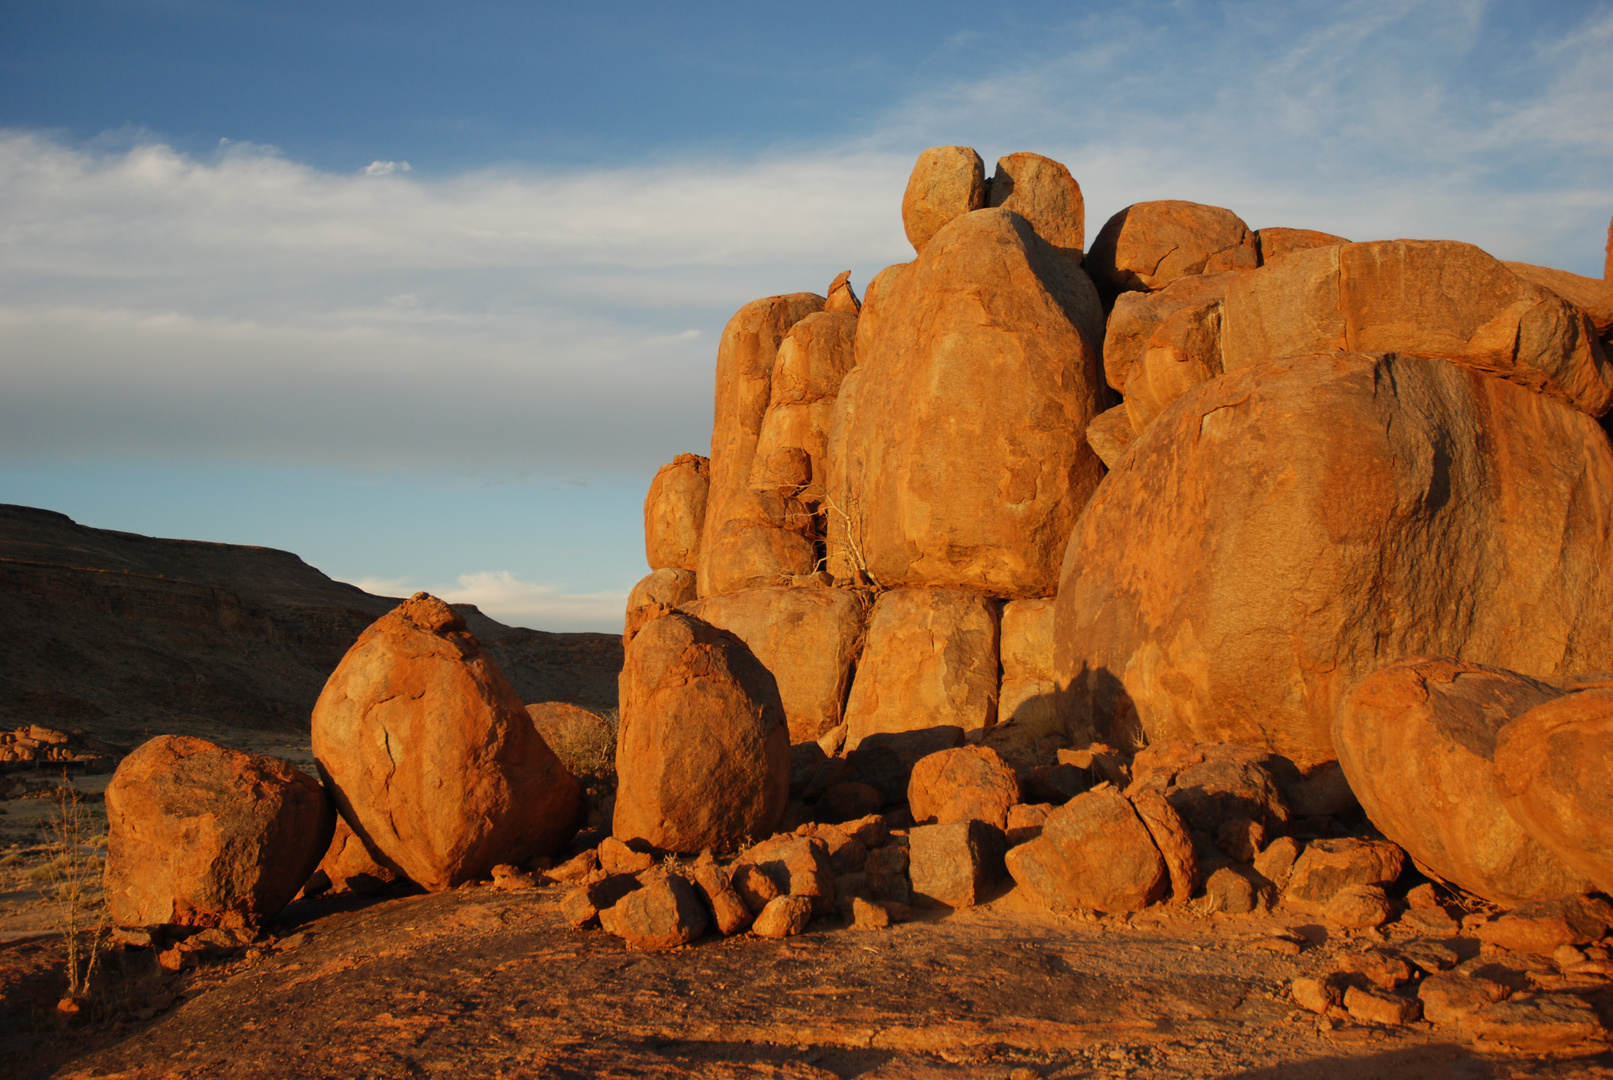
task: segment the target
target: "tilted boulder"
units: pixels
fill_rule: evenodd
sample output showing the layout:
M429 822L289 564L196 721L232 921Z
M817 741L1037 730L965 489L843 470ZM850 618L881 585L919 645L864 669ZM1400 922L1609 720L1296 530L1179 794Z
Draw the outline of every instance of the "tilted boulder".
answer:
M943 146L928 149L921 153L911 173L902 201L902 217L905 232L915 251L922 253L932 238L946 225L959 216L984 207L987 193L983 162L973 148L958 146Z
M1000 157L988 189L988 206L1008 209L1019 214L1029 222L1036 233L1061 252L1078 260L1082 258L1085 239L1084 200L1079 186L1064 164L1038 154L1022 152Z
M1089 444L1107 469L1113 470L1119 466L1122 457L1136 436L1126 406L1122 404L1101 412L1088 425L1086 435Z
M841 589L780 588L746 590L707 598L688 605L687 613L735 636L746 645L776 681L792 744L815 740L843 722L843 707L862 640L866 616L866 600L857 592Z
M1604 894L1613 888L1613 689L1589 689L1540 703L1504 725L1496 734L1493 760L1497 794L1512 818L1534 839L1552 851L1563 864L1592 881Z
M1333 759L1332 719L1348 687L1392 658L1457 653L1478 662L1504 662L1535 675L1613 668L1613 451L1600 427L1584 413L1510 383L1445 361L1362 354L1326 354L1251 365L1188 391L1151 423L1091 500L1070 541L1057 600L1055 658L1073 740L1121 744L1175 740L1269 746L1306 771Z
M859 314L862 305L850 284L850 270L838 274L827 290L825 312L845 312L854 316Z
M336 813L318 781L281 760L228 749L195 737L158 736L139 747L121 761L105 791L108 837L104 884L111 921L122 926L178 925L237 928L257 926L280 911L296 894L317 867L331 839Z
M709 459L695 454L682 454L658 470L650 486L644 505L644 527L647 562L652 569L674 568L697 571L699 546L703 529L710 482Z
M1156 291L1186 276L1238 270L1253 270L1260 259L1253 234L1235 213L1223 208L1177 200L1142 202L1126 207L1108 220L1092 243L1084 264L1106 298L1128 291Z
M1102 466L1083 434L1102 406L1098 364L1103 322L1096 292L1078 264L1037 236L1024 219L1005 209L972 212L949 223L880 295L878 331L860 355L854 401L841 428L849 459L834 472L845 485L828 496L846 517L869 574L883 587L967 588L1002 597L1046 597L1055 589L1059 556L1080 508L1102 477Z
M802 545L791 538L771 535L781 529L787 533L802 526L788 506L762 501L750 487L751 470L763 422L771 396L771 381L779 345L797 321L824 308L825 298L808 292L757 299L741 308L726 324L718 347L709 492L698 562L700 595L724 592L756 584L774 584L776 573L799 573ZM805 544L810 570L811 541Z
M1099 787L1079 795L1047 815L1040 837L1010 849L1005 860L1009 874L1044 905L1055 911L1086 909L1115 913L1139 910L1164 897L1170 882L1167 867L1149 832L1130 801L1112 787Z
M998 683L998 612L994 602L971 592L934 589L904 589L882 592L876 600L868 624L867 638L846 707L846 751L851 754L867 736L883 732L906 732L946 725L972 731L996 723Z
M812 507L793 495L778 491L759 491L747 488L728 497L722 505L727 516L704 536L702 552L710 548L710 557L702 560L703 569L697 578L697 589L703 597L745 589L776 585L797 575L813 573L818 561L817 524ZM798 474L804 481L811 473L803 467Z
M581 788L538 734L523 704L497 665L467 629L463 619L439 599L420 592L367 628L334 671L315 705L312 718L312 751L343 817L371 849L425 889L439 891L487 874L498 863L523 864L534 856L560 851L579 827L585 810Z
M1170 315L1147 339L1140 359L1129 370L1124 389L1126 410L1134 430L1141 431L1165 408L1184 392L1223 373L1222 355L1223 301L1208 297L1200 303L1186 306Z
M1424 870L1498 904L1508 905L1590 891L1590 881L1560 860L1506 811L1495 779L1498 734L1509 721L1561 696L1554 687L1514 673L1460 660L1413 658L1388 665L1360 682L1342 704L1332 733L1341 765L1366 814L1383 835L1405 849Z
M753 488L801 487L801 482L783 462L791 456L790 451L804 451L808 464L804 494L814 501L820 498L827 482L827 453L836 399L843 376L854 366L854 345L859 317L846 311L821 311L797 321L778 348L771 384L771 395L759 435L750 475Z
M749 837L769 836L781 821L788 797L790 763L788 729L775 680L739 639L686 614L674 613L647 624L627 649L620 684L620 721L616 762L618 781L612 833L621 841L643 840L656 849L692 853L707 849L734 851Z
M1588 317L1551 290L1523 278L1474 245L1451 241L1393 240L1315 248L1293 254L1232 282L1226 297L1223 366L1229 372L1253 363L1326 350L1389 352L1443 359L1500 376L1570 403L1593 416L1601 416L1613 401L1613 369Z

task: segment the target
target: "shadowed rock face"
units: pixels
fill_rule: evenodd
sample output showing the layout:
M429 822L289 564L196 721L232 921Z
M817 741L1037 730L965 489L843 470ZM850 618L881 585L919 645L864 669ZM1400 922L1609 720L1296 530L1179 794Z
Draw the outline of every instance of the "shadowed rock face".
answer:
M124 743L140 742L143 729L160 730L177 717L216 728L303 729L327 676L365 627L399 603L330 579L289 552L259 547L154 538L81 526L62 514L18 506L0 506L0 587L9 601L0 607L0 631L8 642L7 662L0 669L0 718L83 730ZM565 700L604 708L614 705L621 660L620 638L604 634L555 634L503 626L464 604L457 609L526 701Z
M190 736L159 736L134 751L119 767L106 791L109 840L105 879L110 916L118 925L254 926L278 913L295 895L319 863L331 839L336 814L318 781L280 760L228 749Z
M1078 523L1066 555L1055 619L1055 666L1075 732L1106 741L1181 739L1269 746L1306 769L1335 759L1330 730L1337 706L1354 681L1405 655L1456 655L1541 676L1613 667L1613 451L1595 420L1568 405L1455 363L1378 354L1323 354L1250 365L1187 392L1157 417L1103 482Z
M331 676L313 712L313 751L343 816L374 852L426 889L444 889L486 874L498 863L522 864L537 854L554 854L570 840L583 816L582 789L540 737L518 696L455 613L442 601L421 592L368 628Z

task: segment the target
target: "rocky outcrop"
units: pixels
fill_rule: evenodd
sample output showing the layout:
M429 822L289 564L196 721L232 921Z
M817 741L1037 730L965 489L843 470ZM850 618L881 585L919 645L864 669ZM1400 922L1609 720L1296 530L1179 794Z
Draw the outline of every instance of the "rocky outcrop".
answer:
M1613 369L1588 317L1549 289L1525 279L1477 247L1453 241L1394 240L1321 247L1299 252L1234 281L1227 291L1223 360L1226 371L1284 357L1329 350L1399 353L1446 360L1500 376L1569 403L1593 416L1601 416L1613 401Z
M622 676L621 713L616 762L618 783L612 832L621 841L639 840L665 851L735 850L748 838L771 835L783 817L789 786L789 737L776 681L738 639L686 614L675 613L649 623L630 644Z
M428 890L446 889L487 874L496 863L519 863L563 848L582 821L581 787L541 739L517 694L459 617L437 598L420 592L364 631L332 674L312 713L313 752L342 815L373 851Z
M807 316L793 325L779 347L774 366L769 403L763 419L750 475L750 486L801 495L813 504L821 499L827 480L827 453L836 399L842 379L853 366L858 315L847 311L822 311ZM798 463L804 457L804 470Z
M1370 821L1430 873L1489 900L1506 906L1590 890L1586 876L1566 865L1507 812L1494 776L1512 765L1498 760L1498 735L1508 721L1560 697L1560 692L1544 683L1511 672L1457 660L1413 659L1391 664L1362 680L1343 703L1332 732L1340 763Z
M1156 291L1186 276L1256 268L1259 258L1255 238L1243 221L1229 209L1177 200L1133 203L1109 219L1093 242L1084 265L1107 298L1132 290Z
M1607 567L1613 566L1613 453L1602 430L1584 413L1517 385L1445 361L1358 354L1324 354L1246 366L1186 393L1152 422L1094 496L1070 541L1057 600L1055 658L1074 737L1111 742L1180 740L1263 744L1308 769L1335 758L1330 730L1338 704L1354 681L1404 655L1455 654L1540 675L1613 667L1613 608Z
M829 496L853 521L853 538L873 579L885 587L966 588L1001 597L1046 597L1056 585L1058 560L1076 516L1101 477L1102 467L1083 435L1102 406L1097 362L1103 327L1096 293L1078 264L1037 236L1024 219L1002 208L965 214L945 226L879 296L879 328L865 350L859 345L860 376L842 429L848 450L843 489Z
M652 482L644 504L644 522L646 557L652 570L670 568L694 571L698 569L699 546L703 529L710 482L709 459L693 454L682 454L658 470Z
M139 747L121 763L105 790L108 834L104 884L110 918L121 926L179 925L209 927L256 927L279 912L296 894L317 867L331 839L336 814L320 783L283 761L225 748L195 737L158 736Z

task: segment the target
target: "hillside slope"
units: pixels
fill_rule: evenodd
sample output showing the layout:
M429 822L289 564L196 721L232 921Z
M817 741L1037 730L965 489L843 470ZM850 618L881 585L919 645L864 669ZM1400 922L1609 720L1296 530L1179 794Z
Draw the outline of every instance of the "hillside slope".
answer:
M399 602L331 579L288 552L260 547L156 538L83 526L51 511L0 503L0 727L33 722L136 742L143 731L198 725L306 731L309 713L328 675L365 626ZM549 633L505 626L467 605L459 607L474 633L489 647L525 701L562 700L599 708L614 706L622 653L620 638L606 633Z

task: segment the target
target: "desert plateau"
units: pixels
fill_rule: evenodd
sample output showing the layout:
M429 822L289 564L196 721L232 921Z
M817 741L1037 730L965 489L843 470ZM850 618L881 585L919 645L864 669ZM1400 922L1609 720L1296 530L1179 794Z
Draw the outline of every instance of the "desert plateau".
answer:
M849 274L741 306L717 343L710 454L681 453L655 473L642 509L647 575L632 589L618 636L519 629L426 592L387 598L332 580L288 552L94 530L46 509L0 508L0 1076L21 1078L384 1077L788 1077L796 1080L1613 1077L1613 228L1603 279L1499 258L1458 239L1348 239L1292 223L1251 228L1235 210L1177 199L1133 202L1089 236L1081 183L1050 156L933 146L889 199L913 252L855 289Z

